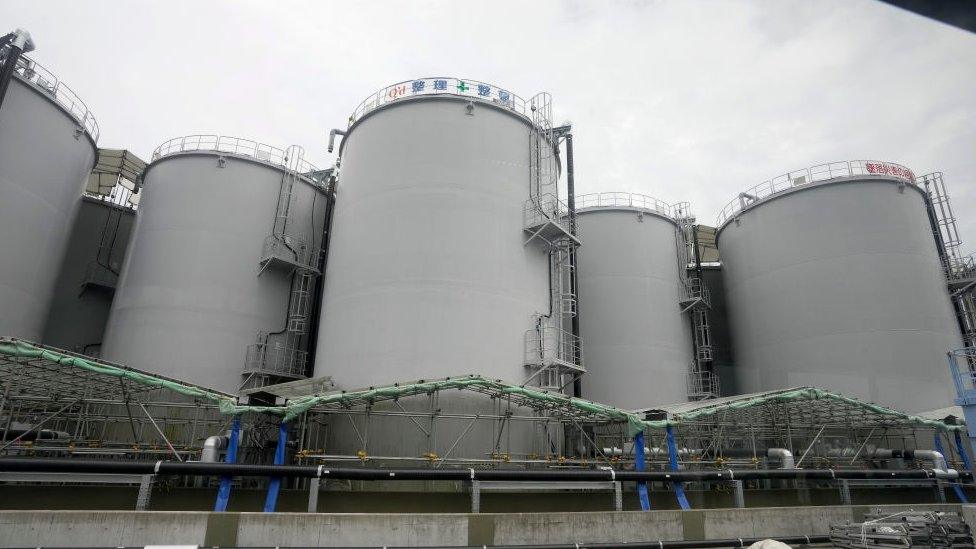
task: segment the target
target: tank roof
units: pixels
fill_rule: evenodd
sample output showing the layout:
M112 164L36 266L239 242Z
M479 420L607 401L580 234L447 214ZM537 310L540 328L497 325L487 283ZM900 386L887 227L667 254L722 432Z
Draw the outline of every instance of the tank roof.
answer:
M28 84L52 100L59 106L78 121L80 125L90 136L93 142L97 143L99 136L99 127L94 117L87 106L74 91L50 71L32 59L26 56L21 56L14 69L14 73L19 79ZM0 57L4 57L6 47L0 50Z
M373 110L398 101L427 96L454 96L489 103L509 110L531 121L537 121L540 114L547 118L550 100L548 93L542 92L527 100L499 86L474 80L451 77L427 77L404 81L389 85L372 94L359 104L349 118L348 122L350 127Z
M641 211L656 214L674 220L681 215L688 215L684 203L678 208L661 200L644 194L627 192L603 192L601 193L590 193L576 196L576 208L578 213L599 210L622 210Z
M153 152L151 159L152 164L162 158L176 154L194 152L209 152L217 154L229 154L249 158L270 166L286 170L294 170L309 180L318 183L313 174L324 173L303 158L304 150L300 147L294 146L284 149L247 139L237 137L202 134L172 138L157 147Z
M835 180L855 178L864 176L898 180L917 187L915 176L911 169L895 163L872 160L851 160L826 163L786 173L766 181L740 193L723 208L717 217L716 226L719 233L730 219L734 218L737 214L769 199L787 192L798 187Z

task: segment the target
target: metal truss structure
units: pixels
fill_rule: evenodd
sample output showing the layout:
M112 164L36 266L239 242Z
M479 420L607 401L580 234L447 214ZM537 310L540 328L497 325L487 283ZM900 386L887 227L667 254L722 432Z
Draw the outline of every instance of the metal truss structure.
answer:
M242 416L241 463L270 463L281 418L287 418L294 446L286 463L323 464L359 461L365 466L408 463L416 466L497 468L606 467L621 470L633 468L633 433L644 428L650 468L668 467L664 427L673 428L682 468L767 468L766 449L788 448L801 468L859 468L882 465L874 461L874 449L930 449L937 435L952 448L950 431L962 429L951 408L941 417L916 417L812 388L791 389L671 405L631 412L553 393L519 387L475 376L395 385L359 391L315 393L303 396L292 391L282 407L233 406L221 410L220 402L234 402L233 396L101 361L88 370L71 365L71 358L91 358L32 344L45 352L32 357L0 353L0 455L196 461L206 438L226 433L233 413ZM370 424L392 418L415 425L419 438L450 422L467 426L463 429L443 428L439 455L432 450L422 455L372 455L368 453ZM507 426L526 422L538 428L533 432L558 434L561 439L533 454L513 454L498 443ZM327 443L331 428L351 421L363 449L345 454L330 453ZM485 430L490 423L494 441L487 441L484 457L454 456L455 450L476 425ZM490 412L451 407L462 393L466 402L491 403ZM953 467L962 468L957 452L950 450L945 457ZM261 389L282 401L274 386ZM0 338L0 345L19 341ZM308 381L311 390L320 385Z

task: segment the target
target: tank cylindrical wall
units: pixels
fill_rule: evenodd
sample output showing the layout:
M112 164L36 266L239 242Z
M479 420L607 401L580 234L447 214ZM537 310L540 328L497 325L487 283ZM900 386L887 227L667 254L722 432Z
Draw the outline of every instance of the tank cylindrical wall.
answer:
M679 302L682 296L678 261L675 223L666 217L633 209L598 208L581 210L577 218L585 244L577 251L581 335L583 339L583 353L588 372L583 381L584 398L628 409L642 408L687 401L687 379L693 354L689 316L681 313Z
M137 219L105 335L102 356L109 360L234 394L241 385L247 345L254 343L258 333L284 329L291 285L289 277L268 270L259 276L259 264L265 239L272 233L284 169L227 153L221 161L212 151L166 155L147 167ZM315 200L320 191L301 179L294 185L288 232L319 243L325 207L324 197Z
M44 332L43 344L98 357L114 294L113 283L121 269L135 218L134 210L85 196L71 232L71 238L61 268Z
M14 74L0 110L0 240L0 329L0 335L15 336L39 342L54 291L55 283L87 177L94 164L96 149L91 137L79 129L78 121L61 108L49 95Z
M722 267L713 265L703 267L703 281L710 293L710 307L708 313L708 319L710 330L710 339L712 350L712 362L713 370L719 378L721 394L725 396L732 396L746 392L739 389L734 370L735 365L734 354L728 316L728 311ZM693 269L689 271L689 276L695 276Z
M357 122L345 138L327 270L315 368L317 375L329 375L344 389L475 373L519 384L532 372L524 366L525 332L534 326L534 315L549 312L547 251L535 242L525 244L522 209L529 196L529 121L505 110L476 101L469 115L466 101L447 98L425 98L400 101L376 110ZM383 451L415 455L415 448L391 443ZM436 448L442 454L454 439L442 430ZM477 428L467 436L471 441L492 436ZM488 400L474 394L459 394L450 398ZM384 436L370 437L380 445ZM425 438L417 430L415 440Z
M719 229L718 238L736 357L735 373L740 389L748 392L798 386L815 386L910 412L929 410L951 405L953 390L944 356L947 350L961 345L922 194L916 187L882 176L859 176L827 181L778 194L743 211Z

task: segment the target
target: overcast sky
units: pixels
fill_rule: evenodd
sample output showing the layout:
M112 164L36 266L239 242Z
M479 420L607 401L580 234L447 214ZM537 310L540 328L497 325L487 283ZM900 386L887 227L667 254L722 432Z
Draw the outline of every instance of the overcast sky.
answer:
M202 132L241 136L280 146L301 144L314 164L327 168L335 159L325 151L329 128L344 127L348 116L364 97L388 84L421 76L456 76L494 83L527 97L542 89L552 93L557 122L571 121L574 127L578 192L624 190L649 194L666 201L689 200L702 223L713 224L719 209L742 190L787 171L834 160L879 159L906 164L918 174L944 170L968 251L976 250L976 36L872 0L843 1L683 2L482 1L398 2L161 1L157 2L4 0L0 5L1 31L20 26L32 32L38 47L33 57L61 77L89 104L101 127L100 146L127 148L147 158L158 144L171 137Z

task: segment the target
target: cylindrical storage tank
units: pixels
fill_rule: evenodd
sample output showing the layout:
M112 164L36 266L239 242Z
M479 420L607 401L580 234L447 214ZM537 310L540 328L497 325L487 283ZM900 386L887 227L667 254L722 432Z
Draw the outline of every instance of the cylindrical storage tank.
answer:
M40 341L59 270L87 177L95 162L98 127L82 101L50 72L31 60L22 58L16 67L0 111L0 252L0 335Z
M687 400L687 381L694 355L689 315L682 313L680 304L684 295L678 251L680 232L667 204L647 196L629 193L601 193L577 196L578 227L585 244L577 251L577 270L580 305L580 328L587 373L583 381L584 398L628 409L645 408Z
M550 313L548 251L523 228L523 209L530 196L530 142L535 132L528 106L521 99L496 87L452 79L429 79L387 87L358 108L342 143L335 215L331 235L315 366L317 375L330 375L341 389L352 389L461 374L478 374L520 385L533 371L525 366L526 332L532 329L539 314ZM438 439L431 444L407 421L379 426L374 419L374 434L386 429L390 436L370 436L371 454L417 455L432 449L443 455L466 422L438 430ZM491 432L476 425L452 456L485 457L484 452L469 449L469 443L490 445ZM442 395L441 407L468 411L480 409L479 395L457 393L453 405ZM347 433L336 442L342 451L356 451L355 435ZM338 428L349 427L345 418L339 418Z
M315 265L314 252L320 248L326 201L322 189L310 176L315 169L301 160L297 146L286 151L247 140L214 136L194 136L172 139L157 148L145 173L138 214L116 293L102 349L103 358L233 394L260 368L250 368L248 378L241 376L258 343L264 343L268 355L283 353L293 305L302 297L292 292L298 264ZM280 251L290 255L291 263L281 258ZM283 224L282 213L287 211L287 223ZM300 375L305 366L297 365Z
M43 344L92 356L99 356L105 328L135 218L135 210L107 197L84 196L73 227L69 244L62 264L44 332Z
M710 340L712 352L712 368L721 383L721 396L731 396L744 393L737 386L737 380L734 374L735 361L729 322L723 273L721 264L714 262L709 262L702 267L702 280L710 295L710 305L708 313L708 319L710 330ZM689 276L694 276L694 271L689 269Z
M747 392L812 385L911 413L950 405L953 393L945 358L946 351L961 345L922 191L916 185L909 169L885 162L853 161L835 163L784 175L742 194L719 215L717 241L722 263L736 362L738 388Z

